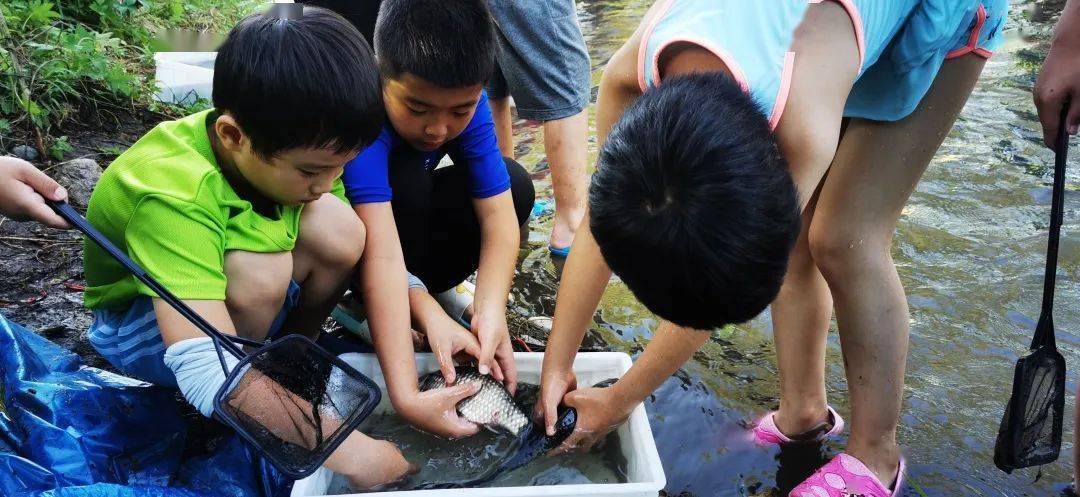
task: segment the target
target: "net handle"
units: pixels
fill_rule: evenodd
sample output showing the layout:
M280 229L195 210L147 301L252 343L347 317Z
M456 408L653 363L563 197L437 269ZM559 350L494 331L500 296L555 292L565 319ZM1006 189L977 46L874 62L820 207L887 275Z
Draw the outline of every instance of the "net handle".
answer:
M118 248L107 238L95 228L67 202L57 202L46 199L46 203L58 214L106 252L137 279L152 289L155 293L200 330L239 360L246 355L233 341L246 345L262 346L262 343L223 334L173 294ZM224 359L218 349L219 359L228 374Z
M1056 277L1060 232L1063 221L1064 195L1064 188L1069 140L1066 123L1070 103L1067 99L1062 107L1057 136L1055 143L1055 164L1053 184L1050 231L1047 252L1047 258L1044 282L1043 298L1040 319L1031 346L1032 350L1042 346L1056 346L1053 326L1052 311L1055 293Z

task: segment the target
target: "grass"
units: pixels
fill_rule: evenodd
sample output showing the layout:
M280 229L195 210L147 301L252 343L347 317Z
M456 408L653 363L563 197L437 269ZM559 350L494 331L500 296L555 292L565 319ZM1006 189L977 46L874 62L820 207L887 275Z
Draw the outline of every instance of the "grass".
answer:
M161 29L183 29L221 33L225 32L242 17L254 11L265 2L261 0L233 0L226 2L207 0L169 0L156 2L146 11L146 20L154 27Z
M151 110L171 115L181 114L193 109L159 104L154 101L152 45L155 31L174 29L192 29L223 33L245 15L255 10L263 0L238 0L227 2L208 0L56 0L4 0L0 5L0 143L19 142L15 137L24 137L42 153L60 161L74 148L58 131L73 119L86 113L106 113L118 110Z

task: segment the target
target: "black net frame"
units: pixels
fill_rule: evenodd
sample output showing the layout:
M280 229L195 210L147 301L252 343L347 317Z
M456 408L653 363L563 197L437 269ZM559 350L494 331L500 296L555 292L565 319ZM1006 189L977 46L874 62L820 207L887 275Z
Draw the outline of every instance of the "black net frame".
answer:
M259 450L276 467L291 478L300 479L312 474L377 406L381 398L380 390L374 382L306 337L299 335L288 335L263 347L244 358L233 370L214 398L215 415ZM303 440L287 440L265 428L265 422L236 407L236 401L248 386L255 384L280 388L278 399L283 412L292 408L295 431ZM262 378L269 378L270 382L258 382Z
M1052 313L1061 225L1063 221L1064 187L1068 146L1068 137L1065 124L1070 103L1066 102L1062 110L1058 136L1055 145L1056 152L1050 227L1041 314L1028 353L1018 360L1014 372L1012 391L1001 422L995 446L994 461L997 467L1008 474L1017 469L1047 464L1057 460L1061 450L1064 405L1066 364L1056 345Z
M162 285L95 228L77 211L67 203L46 200L49 206L108 254L214 342L216 352L226 380L215 396L215 416L234 429L283 473L295 479L303 478L317 469L379 403L382 393L372 381L304 336L292 334L267 344L222 333ZM294 431L301 435L286 438L304 438L305 433L315 435L305 444L311 446L290 445L273 431L265 428L255 416L273 419L274 411L260 410L249 415L242 410L230 408L228 394L235 393L244 382L255 384L260 378L269 378L270 382L261 382L263 387L277 387L279 406L293 406L291 419L309 423L315 428L310 430L294 425ZM230 373L225 356L226 352L240 361ZM341 415L336 419L322 415L326 405ZM304 400L309 401L310 415L296 414L306 407L302 405ZM328 391L332 380L336 381L337 392ZM256 349L250 354L245 354L241 345ZM277 433L289 431L287 424L281 426ZM275 359L292 358L276 365ZM321 385L321 389L311 389L311 385ZM348 404L344 410L333 407ZM308 367L289 367L297 364Z

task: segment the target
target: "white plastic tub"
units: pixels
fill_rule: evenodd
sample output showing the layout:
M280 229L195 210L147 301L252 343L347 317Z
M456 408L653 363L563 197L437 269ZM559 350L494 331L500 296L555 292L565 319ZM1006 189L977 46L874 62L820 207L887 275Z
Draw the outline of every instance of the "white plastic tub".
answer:
M159 52L154 55L156 68L155 79L158 89L156 96L157 100L168 103L187 104L193 104L199 99L212 100L212 87L216 52Z
M616 431L627 463L628 482L616 484L584 484L518 487L409 491L349 494L351 497L364 496L397 497L431 497L440 496L463 497L492 497L496 496L519 497L563 497L580 496L603 497L655 497L664 486L666 481L644 407L639 405L632 413L628 421ZM580 385L590 385L609 378L622 376L632 364L629 355L613 352L578 353L573 367ZM385 382L377 361L373 354L345 354L340 357L377 383L383 391L383 399L375 411L385 412L391 409L385 390ZM296 482L291 497L325 496L333 475L328 469L321 468L309 477ZM543 354L539 353L515 353L519 374L519 382L539 384ZM417 354L417 369L422 374L438 370L437 363L432 354Z

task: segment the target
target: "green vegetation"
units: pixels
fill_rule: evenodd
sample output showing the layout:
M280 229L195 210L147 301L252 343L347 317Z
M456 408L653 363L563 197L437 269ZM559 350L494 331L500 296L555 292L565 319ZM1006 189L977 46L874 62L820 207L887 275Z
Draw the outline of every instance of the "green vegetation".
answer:
M192 29L225 32L241 17L260 4L260 0L73 0L4 0L0 5L0 135L26 134L42 152L59 160L73 149L64 137L55 137L56 130L80 111L99 112L110 109L147 109L177 111L153 104L153 64L150 46L155 31L169 29Z

